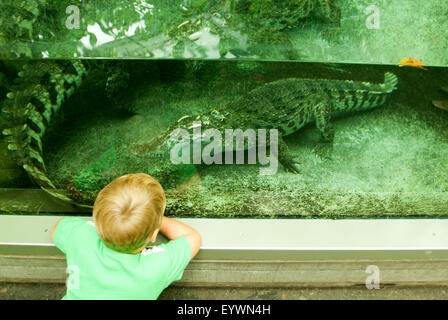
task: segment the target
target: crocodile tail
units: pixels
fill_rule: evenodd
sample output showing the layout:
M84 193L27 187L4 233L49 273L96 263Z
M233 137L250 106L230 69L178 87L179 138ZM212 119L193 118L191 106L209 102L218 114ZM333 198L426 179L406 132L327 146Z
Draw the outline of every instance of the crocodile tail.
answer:
M390 93L396 90L397 89L398 79L396 75L392 73L388 72L387 71L384 75L384 83L383 85L386 93Z
M65 201L73 202L71 199L56 190L55 186L48 176L43 157L42 139L53 116L60 108L63 103L80 85L86 73L84 65L79 61L64 63L52 61L39 61L25 64L20 72L15 84L7 95L3 110L12 126L3 130L3 135L5 135L8 142L8 149L12 151L19 166L23 167L32 180L44 190L53 196Z

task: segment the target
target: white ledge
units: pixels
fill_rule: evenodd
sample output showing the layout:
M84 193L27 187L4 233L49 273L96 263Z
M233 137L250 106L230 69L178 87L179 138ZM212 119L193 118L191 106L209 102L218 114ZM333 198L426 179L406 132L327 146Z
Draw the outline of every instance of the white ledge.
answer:
M198 260L222 259L232 260L259 259L293 260L300 259L340 259L354 258L358 259L381 258L408 259L417 258L448 259L448 219L403 219L353 220L269 219L208 219L186 218L180 220L192 226L202 234L203 242ZM4 215L0 217L0 253L9 253L20 252L26 247L27 253L52 252L58 251L50 241L50 231L60 216L26 216ZM165 241L161 236L158 241ZM85 216L86 220L92 219Z

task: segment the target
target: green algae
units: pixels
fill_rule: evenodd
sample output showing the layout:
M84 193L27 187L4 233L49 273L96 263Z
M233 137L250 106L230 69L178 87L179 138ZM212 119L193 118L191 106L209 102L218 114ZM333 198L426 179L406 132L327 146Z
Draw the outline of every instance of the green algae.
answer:
M80 191L85 191L90 192L99 190L107 184L107 180L105 180L103 176L103 172L112 167L116 161L117 157L115 148L110 148L99 156L97 160L87 165L86 167L82 168L78 175L73 177L73 181L76 188Z

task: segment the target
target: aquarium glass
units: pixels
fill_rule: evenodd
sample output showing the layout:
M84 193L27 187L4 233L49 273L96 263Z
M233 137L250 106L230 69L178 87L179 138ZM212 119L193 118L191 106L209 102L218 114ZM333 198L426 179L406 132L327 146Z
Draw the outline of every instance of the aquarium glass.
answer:
M20 1L2 1L0 15L0 124L3 135L0 140L0 191L41 189L53 198L89 211L98 192L116 177L129 173L143 172L158 178L168 197L167 214L182 217L325 218L439 217L448 215L448 46L448 3L444 1L253 0L71 1L24 0ZM3 212L20 212L17 208L0 205Z

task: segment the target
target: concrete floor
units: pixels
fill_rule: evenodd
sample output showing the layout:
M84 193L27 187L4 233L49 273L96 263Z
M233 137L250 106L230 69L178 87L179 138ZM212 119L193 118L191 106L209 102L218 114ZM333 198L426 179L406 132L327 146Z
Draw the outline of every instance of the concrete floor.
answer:
M213 300L217 299L232 300L238 299L249 300L326 300L330 299L341 300L373 300L377 299L384 300L400 299L409 300L419 300L448 299L448 287L401 287L387 286L377 290L368 290L364 287L330 288L190 288L170 286L160 296L160 300L179 300L183 299L200 300ZM32 299L41 300L51 300L60 299L65 293L65 284L37 283L0 283L0 300Z

